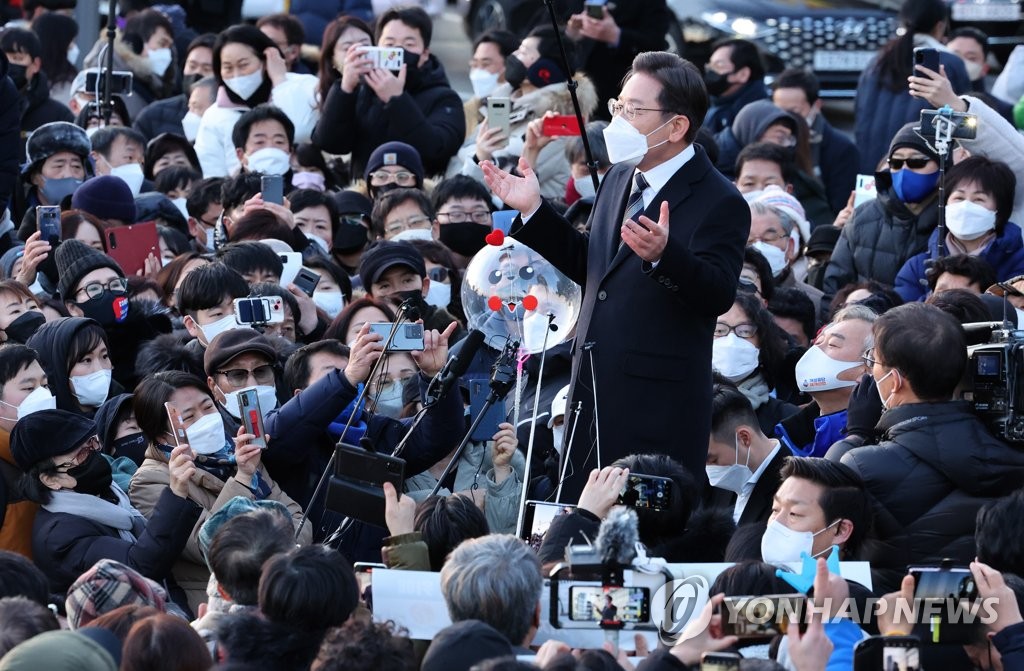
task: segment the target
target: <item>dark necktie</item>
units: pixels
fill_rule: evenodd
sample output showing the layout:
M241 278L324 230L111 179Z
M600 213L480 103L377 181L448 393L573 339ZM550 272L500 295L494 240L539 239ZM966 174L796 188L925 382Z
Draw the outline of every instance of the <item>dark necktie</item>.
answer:
M634 178L634 185L627 202L622 222L623 226L631 218L634 222L644 210L643 195L644 191L649 185L643 174L637 171ZM620 241L616 249L620 249L624 243L621 240L621 232L620 235Z

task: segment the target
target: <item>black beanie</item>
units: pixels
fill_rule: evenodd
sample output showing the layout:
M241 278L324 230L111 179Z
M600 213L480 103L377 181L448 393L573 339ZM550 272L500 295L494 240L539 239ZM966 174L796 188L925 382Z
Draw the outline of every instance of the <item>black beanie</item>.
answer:
M110 268L123 278L124 273L117 263L108 255L96 250L77 239L69 239L64 241L57 247L54 256L58 274L58 292L62 300L72 300L73 290L82 277L94 270L101 268Z
M911 122L904 125L896 134L891 142L887 158L890 157L895 150L901 147L909 147L917 150L937 162L939 158L937 152L913 129L919 124L916 122Z
M45 409L30 414L17 421L10 435L10 444L12 456L17 466L24 471L28 471L36 464L46 459L69 453L79 447L88 439L97 433L95 422L79 414L59 409Z
M136 223L136 206L134 197L130 188L125 181L118 177L110 175L104 175L87 180L77 188L72 197L72 207L85 212L103 220L115 220L128 224Z

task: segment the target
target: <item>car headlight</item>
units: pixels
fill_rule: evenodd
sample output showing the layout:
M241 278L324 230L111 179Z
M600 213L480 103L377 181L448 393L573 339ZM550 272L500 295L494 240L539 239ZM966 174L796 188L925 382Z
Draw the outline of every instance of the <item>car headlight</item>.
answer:
M714 28L724 33L751 39L759 39L776 32L775 28L770 27L763 23L746 16L738 15L732 15L722 11L701 13L701 19Z

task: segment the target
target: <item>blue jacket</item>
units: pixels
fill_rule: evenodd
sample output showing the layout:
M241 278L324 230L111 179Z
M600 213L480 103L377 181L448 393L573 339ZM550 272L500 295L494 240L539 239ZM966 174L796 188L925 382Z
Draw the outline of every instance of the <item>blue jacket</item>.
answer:
M819 149L818 165L830 207L835 215L845 207L851 191L855 188L856 182L857 168L860 161L860 151L850 138L823 119Z
M365 21L372 26L373 18L371 0L292 0L289 12L301 21L305 31L305 38L304 42L308 44L321 45L323 33L327 25L337 17L344 15L354 16Z
M711 105L705 117L702 127L707 129L711 134L717 134L732 126L733 121L740 110L750 102L770 98L767 88L761 80L756 80L750 82L733 95L726 97L711 96Z
M266 433L273 438L262 459L267 468L284 491L304 507L310 506L310 519L315 523L322 516L324 496L310 504L312 493L331 455L335 442L328 434L328 428L356 396L357 392L340 370L335 370L313 384L279 408L270 412L266 419ZM406 460L405 475L410 476L424 471L453 450L458 444L465 428L463 404L460 394L449 392L425 416L408 442L401 456ZM411 420L396 420L384 416L366 413L367 435L379 452L390 453L407 431ZM425 391L427 380L420 374L421 396ZM314 525L314 540L318 542L318 527Z
M1014 223L1008 222L1001 233L980 256L995 269L997 280L1005 280L1024 273L1024 241L1021 229ZM926 264L937 245L938 229L935 229L929 238L927 250L912 257L902 266L895 280L895 290L905 302L925 300L928 293L928 283L926 277Z
M891 141L902 126L913 121L918 121L922 110L932 108L926 101L911 96L905 87L898 92L892 91L881 83L876 67L877 58L860 73L855 100L855 131L856 145L860 150L859 174L874 175L879 162L886 157ZM940 63L944 66L954 92L959 95L970 91L970 82L963 62L957 55L947 52L940 52Z

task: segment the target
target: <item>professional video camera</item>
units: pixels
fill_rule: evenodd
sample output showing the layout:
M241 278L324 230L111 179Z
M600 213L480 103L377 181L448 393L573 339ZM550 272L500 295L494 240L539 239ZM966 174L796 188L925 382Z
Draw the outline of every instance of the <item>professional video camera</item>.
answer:
M989 329L990 335L987 342L968 346L968 364L962 389L961 397L971 403L973 410L997 437L1007 442L1024 445L1024 331L1014 329L1007 321L964 325L969 337Z

